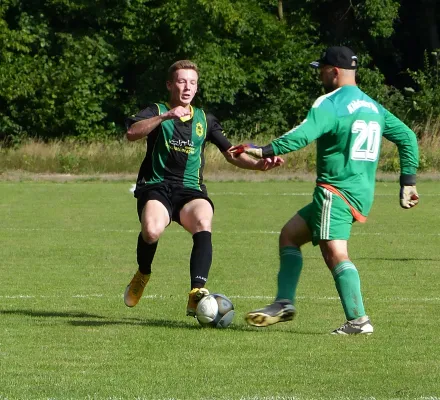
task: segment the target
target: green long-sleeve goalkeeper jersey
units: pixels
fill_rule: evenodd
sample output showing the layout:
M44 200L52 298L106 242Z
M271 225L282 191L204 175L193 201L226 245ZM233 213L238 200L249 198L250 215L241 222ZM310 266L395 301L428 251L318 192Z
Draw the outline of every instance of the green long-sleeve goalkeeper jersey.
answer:
M415 174L418 166L418 146L416 136L412 130L390 112L363 92L356 86L349 85L341 87L330 93L318 98L309 111L305 120L299 125L275 140L271 143L274 155L281 155L304 147L313 141L317 139L317 184L322 183L330 185L337 189L362 215L367 216L373 203L376 173L380 150L382 136L396 144L398 148L400 159L401 174Z

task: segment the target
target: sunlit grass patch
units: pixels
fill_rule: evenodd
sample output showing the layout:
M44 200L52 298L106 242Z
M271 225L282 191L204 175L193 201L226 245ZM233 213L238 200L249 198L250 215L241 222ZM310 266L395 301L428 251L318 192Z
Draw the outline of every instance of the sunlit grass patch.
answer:
M360 273L366 308L376 331L371 337L334 337L328 333L343 322L344 318L331 275L325 266L318 248L308 245L303 247L304 263L297 301L298 314L294 321L264 329L248 327L243 320L245 312L270 302L275 293L278 264L278 233L285 221L298 209L310 201L314 182L208 182L208 191L216 206L213 234L214 256L208 287L212 291L226 294L234 303L237 313L231 327L224 330L202 329L195 320L185 316L192 237L174 222L169 226L160 240L153 268L152 278L140 303L131 309L124 306L122 295L136 267L136 242L139 226L129 182L0 182L0 236L2 240L0 263L0 399L214 399L379 400L440 398L439 385L438 309L440 305L440 275L439 271L440 219L437 209L440 190L440 182L419 182L418 187L421 197L420 205L412 210L402 210L398 203L398 182L377 183L375 203L367 224L355 224L350 242L350 254Z

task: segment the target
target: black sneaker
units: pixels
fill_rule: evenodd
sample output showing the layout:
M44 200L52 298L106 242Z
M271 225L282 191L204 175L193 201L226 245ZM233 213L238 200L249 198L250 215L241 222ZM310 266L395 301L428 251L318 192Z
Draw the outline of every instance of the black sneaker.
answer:
M373 333L374 330L372 325L369 319L368 318L365 322L361 323L356 323L352 321L348 321L344 323L341 327L331 332L331 334L345 335L356 334L365 334L369 335Z
M253 326L260 327L265 327L279 322L283 322L292 320L296 312L295 308L290 302L286 301L275 301L275 302L263 308L252 311L246 314L245 319L248 324Z

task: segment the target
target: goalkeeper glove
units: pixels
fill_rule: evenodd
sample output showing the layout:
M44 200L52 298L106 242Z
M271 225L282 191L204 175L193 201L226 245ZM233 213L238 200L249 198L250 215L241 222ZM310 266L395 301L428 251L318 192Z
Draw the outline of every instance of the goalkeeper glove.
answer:
M417 205L419 201L419 196L416 189L416 186L402 186L400 190L400 204L402 208L408 209L413 207Z
M408 209L413 207L417 205L419 200L419 196L416 189L416 174L401 174L400 179L400 187L401 185L400 194L400 204L402 208Z

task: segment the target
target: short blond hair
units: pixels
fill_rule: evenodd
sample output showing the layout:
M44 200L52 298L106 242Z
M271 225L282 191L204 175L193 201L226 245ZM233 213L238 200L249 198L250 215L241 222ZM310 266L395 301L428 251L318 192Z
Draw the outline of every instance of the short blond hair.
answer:
M199 71L197 65L193 62L189 60L179 60L174 63L169 67L168 72L168 80L171 81L173 80L174 74L177 70L184 69L190 69L196 71L197 75L199 75Z

